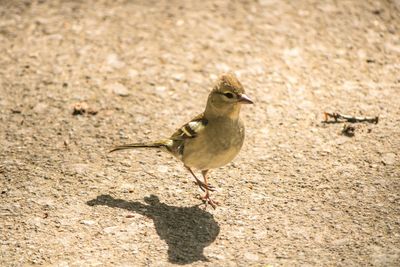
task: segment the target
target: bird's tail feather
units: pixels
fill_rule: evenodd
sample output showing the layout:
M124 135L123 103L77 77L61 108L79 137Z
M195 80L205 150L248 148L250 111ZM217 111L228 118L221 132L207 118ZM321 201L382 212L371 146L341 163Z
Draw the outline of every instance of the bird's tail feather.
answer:
M165 140L162 140L154 142L136 143L123 145L114 147L114 148L109 151L110 152L114 152L114 151L130 149L137 148L156 148L167 147L167 143Z

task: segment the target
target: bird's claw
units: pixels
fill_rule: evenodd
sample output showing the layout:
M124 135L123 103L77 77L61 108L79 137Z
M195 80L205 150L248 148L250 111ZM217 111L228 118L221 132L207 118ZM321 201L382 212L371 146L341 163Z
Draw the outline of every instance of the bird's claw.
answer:
M204 192L206 192L206 190L211 191L211 192L216 191L216 187L214 187L214 186L210 184L206 185L203 181L202 183L199 179L199 181L195 181L194 183L199 186L200 189Z
M204 209L206 209L208 204L209 204L214 208L212 209L216 209L216 208L219 204L220 203L211 199L208 193L204 196L198 196L200 200L202 200L204 204L205 204Z

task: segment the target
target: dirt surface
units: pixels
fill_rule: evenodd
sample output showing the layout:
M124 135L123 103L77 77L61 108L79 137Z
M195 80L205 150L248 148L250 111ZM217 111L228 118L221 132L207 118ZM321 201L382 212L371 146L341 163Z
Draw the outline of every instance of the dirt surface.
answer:
M174 266L400 266L400 1L394 1L280 1L276 0L244 1L4 1L0 2L0 196L1 266L43 265L66 266ZM212 196L222 204L216 209L204 210L196 196L200 193L181 163L169 155L155 150L139 150L107 154L113 145L136 141L146 141L168 136L182 124L203 110L209 90L218 74L234 70L256 104L243 109L242 115L246 122L246 142L240 154L231 164L211 172L211 183L220 189ZM352 138L341 134L344 123L322 124L324 111L356 115L379 116L379 124L364 123L354 124L355 134Z

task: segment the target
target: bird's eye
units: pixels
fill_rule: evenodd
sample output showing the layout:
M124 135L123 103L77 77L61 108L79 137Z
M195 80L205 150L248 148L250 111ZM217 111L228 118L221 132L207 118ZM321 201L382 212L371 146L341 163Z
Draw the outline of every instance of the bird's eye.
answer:
M230 98L230 99L234 97L234 95L232 93L228 92L223 94L228 98Z

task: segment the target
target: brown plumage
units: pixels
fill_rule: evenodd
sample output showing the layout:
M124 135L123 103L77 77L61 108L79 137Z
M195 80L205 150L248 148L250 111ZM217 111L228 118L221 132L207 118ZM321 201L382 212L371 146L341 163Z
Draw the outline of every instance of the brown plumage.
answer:
M217 203L210 198L209 191L215 190L212 186L208 184L207 174L210 169L217 168L227 164L237 155L241 148L244 140L244 127L242 122L239 117L241 104L251 104L253 103L245 94L244 88L235 75L231 73L227 73L220 76L213 89L209 95L205 111L197 116L173 133L170 138L148 143L137 143L119 146L115 147L112 151L143 147L162 148L181 160L196 180L196 184L207 194L201 198L215 209ZM201 171L205 182L200 181L193 172L192 169L197 169Z

